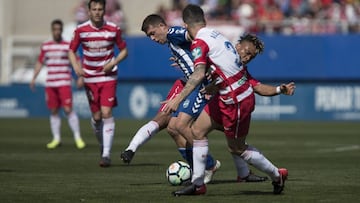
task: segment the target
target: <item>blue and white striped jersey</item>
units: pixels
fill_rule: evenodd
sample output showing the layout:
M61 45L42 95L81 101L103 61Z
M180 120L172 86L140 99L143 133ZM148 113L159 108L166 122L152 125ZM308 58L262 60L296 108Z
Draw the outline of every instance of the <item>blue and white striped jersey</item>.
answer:
M188 80L189 76L194 72L194 67L193 58L192 54L190 50L191 42L186 38L187 34L187 30L184 28L179 26L175 26L168 29L167 38L169 47L174 57L178 60L176 61L182 71L183 71L185 79ZM207 103L204 94L200 92L203 87L208 84L207 80L203 80L205 81L195 89L179 106L178 110L172 115L177 116L178 112L183 112L195 118L199 116L200 113L204 107Z
M192 55L190 50L191 42L186 38L187 32L188 31L184 28L179 26L175 26L169 28L167 35L168 44L174 57L176 57L177 61L177 62L179 66L183 72L186 79L187 80L194 70L193 67Z

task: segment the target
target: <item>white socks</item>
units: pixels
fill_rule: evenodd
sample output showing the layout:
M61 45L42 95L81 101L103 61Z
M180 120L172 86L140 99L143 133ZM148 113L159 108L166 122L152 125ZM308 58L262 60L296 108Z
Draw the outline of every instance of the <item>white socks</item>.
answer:
M243 179L247 177L250 173L250 171L248 167L248 165L244 159L240 156L235 154L232 154L233 159L237 172L237 176Z
M205 167L206 167L207 156L209 148L208 147L208 140L206 139L202 140L194 140L193 143L193 170L192 183L199 186L204 184Z
M158 132L159 128L159 126L157 122L153 121L149 121L148 123L144 125L140 128L132 139L129 145L126 150L132 150L134 153L137 149L137 148L145 143L154 135Z
M60 132L61 122L61 118L57 115L51 115L50 118L50 123L51 131L53 136L53 140L59 141L60 143L61 139Z
M103 120L103 141L103 150L102 157L110 157L110 153L113 141L114 134L115 129L115 125L114 118L112 117L104 119Z
M68 116L68 123L73 133L74 137L75 140L80 139L81 139L80 133L79 120L77 115L73 110Z
M280 175L278 171L278 168L276 167L264 156L255 148L249 145L248 146L248 147L241 155L242 158L248 163L252 165L261 171L262 171L270 176L272 180L276 181Z

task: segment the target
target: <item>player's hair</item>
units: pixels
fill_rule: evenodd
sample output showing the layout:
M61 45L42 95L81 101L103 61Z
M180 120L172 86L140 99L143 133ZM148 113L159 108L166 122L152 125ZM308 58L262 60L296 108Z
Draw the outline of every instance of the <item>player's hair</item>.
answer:
M205 17L204 18L204 13L200 6L192 4L188 4L184 9L182 13L183 17L184 24L185 23L189 25L200 24L206 24Z
M146 33L149 28L149 26L154 26L158 25L162 23L162 24L166 25L166 23L164 19L159 15L155 14L151 14L149 15L144 19L142 24L141 31L145 32Z
M90 9L92 3L95 2L93 3L98 3L102 4L104 9L105 9L106 4L106 0L89 0L88 3L88 9Z
M241 38L237 41L240 43L244 41L246 41L250 42L255 46L256 50L256 54L260 54L262 53L264 49L264 45L263 41L260 40L256 35L248 33L247 33L240 37Z
M58 19L54 19L51 23L51 29L55 24L56 26L56 24L61 26L61 29L63 27L63 23L62 20Z

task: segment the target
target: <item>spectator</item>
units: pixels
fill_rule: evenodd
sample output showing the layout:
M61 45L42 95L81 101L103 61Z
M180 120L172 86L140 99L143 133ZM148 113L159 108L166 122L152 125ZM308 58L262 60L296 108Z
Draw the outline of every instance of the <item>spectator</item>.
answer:
M126 31L126 26L125 17L123 12L121 3L117 0L107 0L106 4L104 20L115 23L116 25L120 27L124 34Z

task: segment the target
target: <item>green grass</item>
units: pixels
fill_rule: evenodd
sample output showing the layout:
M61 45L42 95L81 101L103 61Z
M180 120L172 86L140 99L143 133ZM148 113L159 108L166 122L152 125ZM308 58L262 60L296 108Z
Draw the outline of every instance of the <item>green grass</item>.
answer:
M48 119L0 119L0 202L160 202L335 202L358 202L360 198L360 124L353 122L253 122L248 142L260 149L276 166L289 168L289 176L284 193L280 195L273 195L270 181L262 183L235 183L236 174L232 159L227 150L224 136L220 133L214 132L209 136L211 153L222 162L222 167L214 177L213 183L208 185L208 192L205 196L172 197L171 192L181 187L171 186L165 180L165 170L170 163L180 158L174 143L165 131L158 134L149 142L138 150L132 163L128 166L123 164L119 157L120 152L126 147L134 133L145 121L123 120L117 120L112 156L113 166L105 169L98 167L99 151L95 137L90 129L89 120L82 120L81 125L83 137L88 147L80 151L75 148L66 120L62 122L63 140L63 146L55 150L46 150L45 145L51 139ZM255 173L262 174L254 169Z

